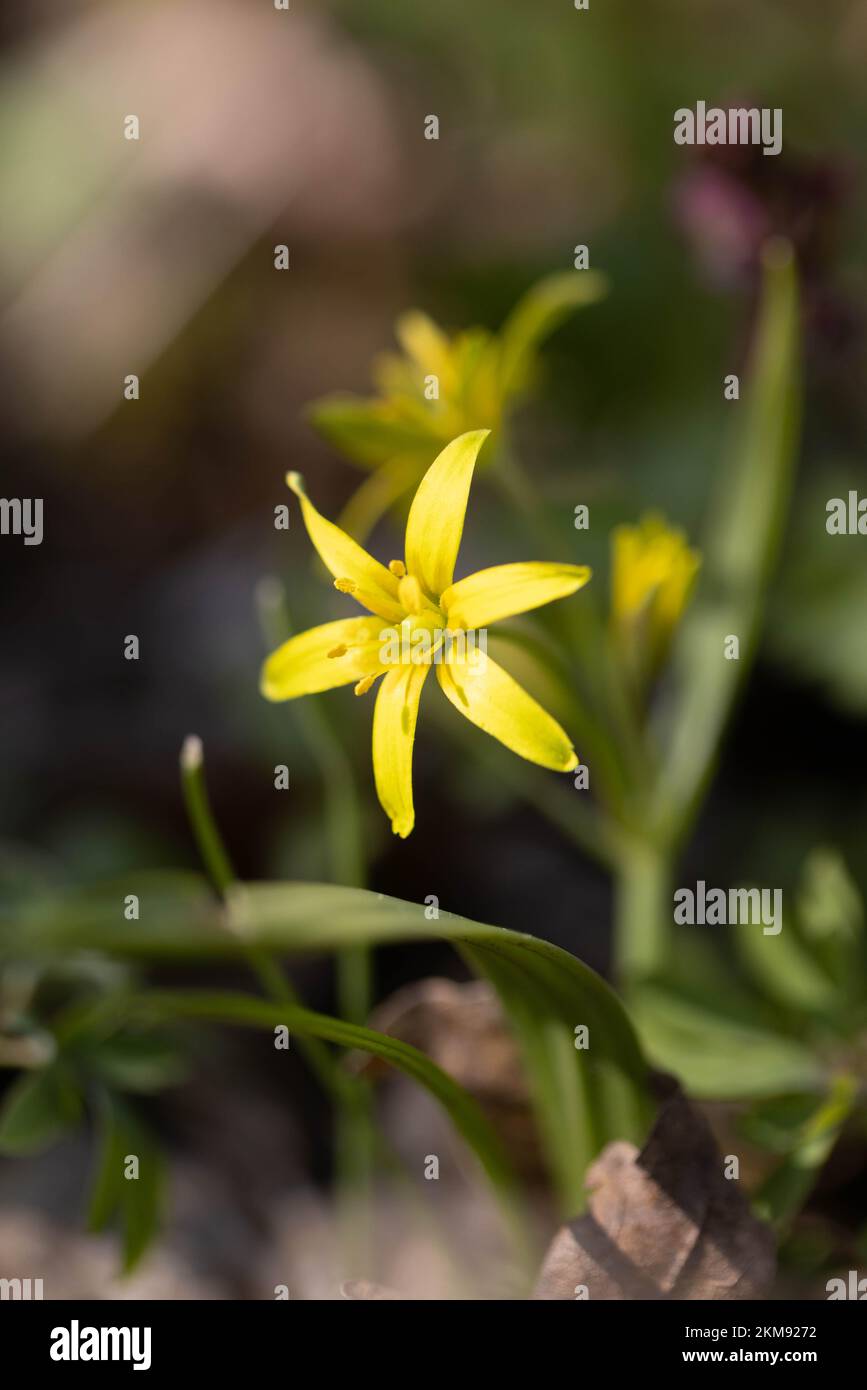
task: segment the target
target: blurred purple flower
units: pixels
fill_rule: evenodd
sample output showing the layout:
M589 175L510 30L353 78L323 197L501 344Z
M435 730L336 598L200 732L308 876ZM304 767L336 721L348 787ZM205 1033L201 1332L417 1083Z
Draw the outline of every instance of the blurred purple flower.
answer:
M768 159L758 146L707 146L694 148L689 165L674 182L671 195L674 220L691 249L701 274L709 284L723 291L746 289L758 295L760 245L770 235L784 235L794 246L801 277L809 354L815 374L839 386L849 380L865 345L865 307L835 283L839 264L839 229L850 200L854 179L852 171L841 158L815 158L792 152L785 144L780 155ZM730 105L753 105L758 103L739 101Z

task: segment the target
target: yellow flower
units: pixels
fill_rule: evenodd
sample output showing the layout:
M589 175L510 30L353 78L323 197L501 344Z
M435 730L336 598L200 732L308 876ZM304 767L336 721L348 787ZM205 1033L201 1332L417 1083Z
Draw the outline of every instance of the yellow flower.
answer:
M489 568L455 582L453 578L476 457L489 431L479 430L458 436L439 454L422 479L410 507L405 536L405 558L383 566L335 524L325 519L311 503L297 474L288 474L288 484L299 498L308 534L340 591L352 596L368 615L342 619L294 636L268 657L262 670L261 691L268 700L285 700L355 682L355 694L365 694L381 676L373 717L373 763L377 795L397 834L405 838L413 829L412 754L420 694L432 665L444 695L471 722L529 761L565 773L579 762L565 731L506 671L486 655L486 626L574 593L590 579L589 568L541 562L514 563Z
M701 560L700 554L690 548L683 533L670 527L659 514L648 514L635 526L618 526L612 534L612 622L618 639L626 646L641 652L643 658L636 663L643 668L656 666L665 654L670 638L688 602Z
M449 335L422 311L414 310L399 316L394 330L401 352L382 353L375 361L373 375L376 394L366 398L342 393L322 398L311 406L310 417L315 427L348 457L371 472L346 507L340 523L362 540L384 512L416 486L433 453L464 432L483 425L494 435L486 455L494 458L498 437L513 405L525 395L533 380L542 342L576 309L600 299L606 288L603 278L593 271L566 271L544 276L520 298L497 333L477 327Z

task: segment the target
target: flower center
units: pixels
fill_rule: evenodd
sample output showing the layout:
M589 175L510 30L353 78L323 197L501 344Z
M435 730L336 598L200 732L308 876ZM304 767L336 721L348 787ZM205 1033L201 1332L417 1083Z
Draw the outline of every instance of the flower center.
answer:
M417 579L413 576L397 572L404 567L398 562L392 562L390 568L399 580L398 594L405 616L398 625L381 630L379 658L382 666L428 665L435 661L444 644L447 620L444 614L424 593Z
M431 664L443 643L447 620L439 610L426 609L418 613L409 613L404 619L397 630L399 638L399 660L401 664Z

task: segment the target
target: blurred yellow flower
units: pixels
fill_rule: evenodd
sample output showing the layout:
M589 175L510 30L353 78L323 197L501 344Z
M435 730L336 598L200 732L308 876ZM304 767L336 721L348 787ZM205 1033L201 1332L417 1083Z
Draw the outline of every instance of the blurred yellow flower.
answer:
M376 394L366 398L340 393L314 402L308 414L318 431L356 463L372 472L345 509L340 522L354 535L364 538L382 514L417 483L433 453L459 435L482 425L495 435L487 453L494 459L498 434L510 408L531 384L540 345L577 307L599 300L605 289L605 278L592 271L568 271L545 276L520 299L497 334L477 327L449 336L427 315L414 309L398 318L394 331L402 353L384 353L374 361L373 376Z
M487 656L485 627L499 620L531 610L575 592L591 578L588 567L542 562L513 563L489 568L455 582L453 576L476 458L489 430L465 433L447 445L424 474L410 507L405 536L405 558L383 566L336 525L323 518L310 501L298 474L288 474L288 484L299 498L308 534L340 592L350 595L373 615L337 620L292 637L265 660L260 689L268 700L289 699L355 682L355 693L362 696L382 676L373 716L373 763L377 795L397 834L405 838L413 829L412 752L421 690L432 665L443 693L462 715L525 759L557 771L571 771L579 761L564 730L505 670Z
M633 664L643 671L652 671L663 659L673 632L688 602L701 561L700 553L690 548L683 532L669 526L663 517L655 513L644 516L637 526L622 525L612 532L612 623L617 639L637 657Z

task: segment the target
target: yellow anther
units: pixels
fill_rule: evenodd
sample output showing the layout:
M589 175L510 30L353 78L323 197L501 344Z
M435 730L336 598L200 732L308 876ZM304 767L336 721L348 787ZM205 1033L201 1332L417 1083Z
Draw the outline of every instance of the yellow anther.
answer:
M359 696L366 694L373 684L376 678L375 674L369 674L358 681L354 689L354 695Z
M328 652L327 655L330 658L339 658L347 654L348 649L345 644L340 644Z
M389 562L388 567L391 573L399 579L405 578L407 572L404 562L398 559L394 559Z
M339 578L334 580L334 587L342 593L351 594L356 590L357 586L355 582L348 578Z

